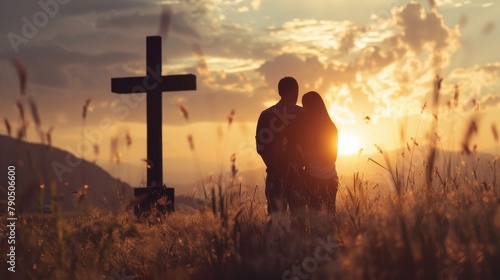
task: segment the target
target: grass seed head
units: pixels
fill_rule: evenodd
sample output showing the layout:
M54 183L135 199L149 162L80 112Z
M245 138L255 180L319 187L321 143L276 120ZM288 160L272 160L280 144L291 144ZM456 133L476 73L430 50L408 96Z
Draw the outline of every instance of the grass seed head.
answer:
M21 117L22 122L26 121L25 120L24 106L23 105L20 101L16 101L16 106L18 110Z
M177 104L177 106L181 112L181 113L186 121L189 121L189 112L184 103L182 100L178 100L176 106Z
M495 142L498 142L499 138L499 134L495 123L492 123L491 128L492 132Z
M7 133L11 138L12 136L12 129L10 123L7 118L4 118L4 122L6 129Z
M166 39L168 36L168 32L170 24L172 12L172 10L171 6L167 5L164 5L161 13L159 31L159 35L163 37L163 39Z
M235 109L232 109L227 117L228 123L228 127L231 127L231 125L233 122L235 113Z
M129 131L127 129L126 133L126 137L125 135L126 145L128 147L130 147L132 143L132 139Z
M454 102L453 103L454 107L457 107L458 106L459 98L459 87L460 86L456 85L455 86L454 99L453 97Z
M83 106L82 117L83 120L87 119L86 118L87 113L89 104L90 104L91 99L90 98L86 100Z
M22 125L18 130L17 134L17 138L18 140L22 140L25 136L25 125Z
M110 160L113 162L113 161L118 164L120 163L120 154L118 148L118 144L119 140L118 137L112 137L110 142L111 146Z
M469 123L466 133L462 142L462 147L463 151L467 154L470 154L471 152L470 148L469 148L473 135L478 133L477 119L472 119L471 120Z
M193 138L191 134L190 135L189 134L187 138L188 140L189 146L191 151L194 151L195 149Z
M97 158L99 154L99 146L98 144L94 144L93 147L95 157Z
M27 72L25 64L20 61L16 59L12 59L11 63L14 67L16 70L17 74L19 78L20 86L20 93L23 97L24 96L26 92L27 76Z
M434 91L433 100L434 101L433 105L436 106L438 105L440 94L440 92L442 84L443 78L438 75L437 74L434 83L435 83L434 87Z
M47 144L49 148L52 147L52 138L51 134L53 130L53 129L52 125L48 130L46 134L46 136Z
M36 104L33 99L29 98L29 103L31 111L32 116L36 126L39 127L41 126L41 121L38 112Z

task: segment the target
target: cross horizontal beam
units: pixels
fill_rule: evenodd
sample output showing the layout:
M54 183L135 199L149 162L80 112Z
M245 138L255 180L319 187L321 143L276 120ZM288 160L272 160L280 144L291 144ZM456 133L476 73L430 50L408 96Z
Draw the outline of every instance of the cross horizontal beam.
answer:
M135 77L113 78L111 80L111 88L112 92L121 94L134 93L142 93L157 89L159 86L160 92L179 91L196 90L196 76L192 74L185 74L183 75L173 75L161 76L161 81L159 82L151 77Z

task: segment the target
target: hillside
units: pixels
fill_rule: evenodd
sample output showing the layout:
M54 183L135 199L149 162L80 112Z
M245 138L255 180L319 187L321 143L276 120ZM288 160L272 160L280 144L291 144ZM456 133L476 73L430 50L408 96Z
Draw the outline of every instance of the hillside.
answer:
M39 205L50 205L52 196L61 202L62 210L67 211L81 209L86 206L92 205L99 208L113 210L118 209L127 201L132 198L133 191L129 185L113 177L98 165L77 158L68 152L57 148L44 145L24 142L8 137L0 135L0 146L2 150L0 160L0 170L6 174L9 166L13 165L16 169L16 209L26 212L34 212ZM2 190L6 188L5 181L1 181ZM85 191L84 185L89 186ZM87 194L81 199L84 192ZM6 202L3 199L2 204Z

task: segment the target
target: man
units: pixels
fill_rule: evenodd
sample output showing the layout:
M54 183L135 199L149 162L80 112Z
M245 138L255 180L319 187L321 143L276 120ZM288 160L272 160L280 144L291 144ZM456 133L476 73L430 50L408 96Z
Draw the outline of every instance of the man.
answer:
M299 147L294 139L298 138L293 134L299 133L294 129L303 111L301 107L296 105L298 98L299 87L297 81L291 77L283 77L278 84L278 92L281 98L278 103L263 111L260 115L257 126L256 135L256 141L257 151L262 158L266 166L266 183L265 192L268 204L268 215L279 212L285 212L289 205L292 212L297 201L294 199L301 187L300 180L300 172L303 166Z

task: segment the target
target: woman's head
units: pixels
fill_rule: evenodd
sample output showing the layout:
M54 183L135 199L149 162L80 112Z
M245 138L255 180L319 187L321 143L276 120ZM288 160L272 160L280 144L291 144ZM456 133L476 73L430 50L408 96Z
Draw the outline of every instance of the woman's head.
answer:
M322 115L322 117L328 116L328 113L324 102L320 95L316 92L314 91L310 91L305 94L302 98L302 104L304 108L308 112L315 115Z
M338 132L336 127L330 118L324 102L320 95L314 91L310 91L302 96L302 104L306 112L306 124L304 132L305 137L303 141L305 148L315 152L316 154L321 155L320 160L327 163L330 162L335 162L337 155Z

